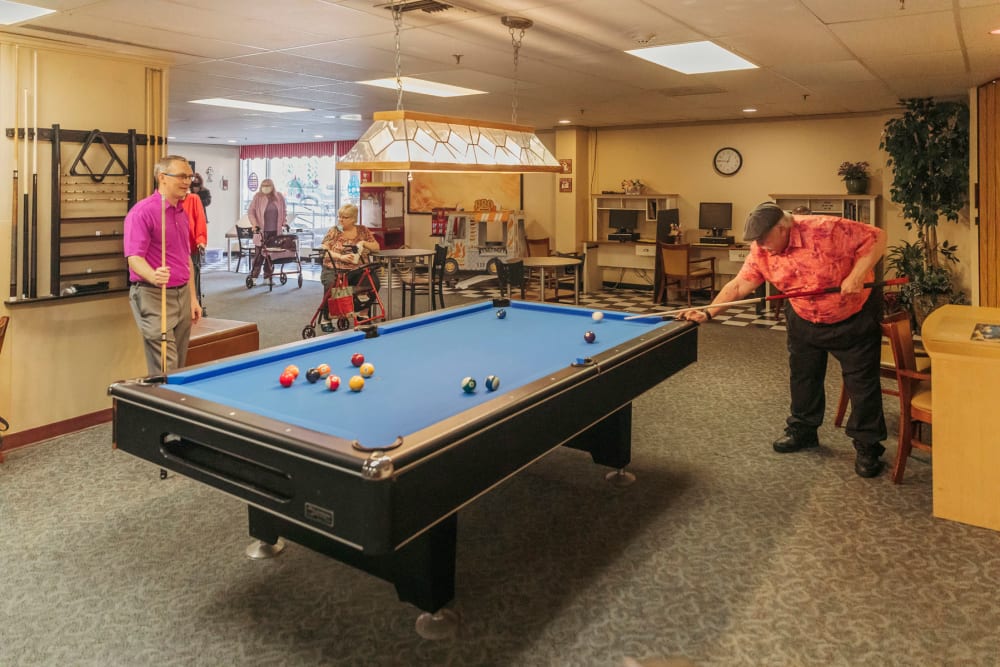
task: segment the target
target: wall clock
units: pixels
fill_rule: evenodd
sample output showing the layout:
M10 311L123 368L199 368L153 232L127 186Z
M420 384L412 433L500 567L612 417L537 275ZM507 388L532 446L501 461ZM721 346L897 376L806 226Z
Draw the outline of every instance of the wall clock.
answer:
M743 159L739 151L731 147L723 147L716 152L713 161L713 166L718 173L724 175L733 175L739 171L742 167Z

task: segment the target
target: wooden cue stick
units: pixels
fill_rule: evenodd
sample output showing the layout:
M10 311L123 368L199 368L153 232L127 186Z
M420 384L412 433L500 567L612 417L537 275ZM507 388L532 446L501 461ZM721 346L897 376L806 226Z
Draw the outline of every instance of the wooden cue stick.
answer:
M779 294L761 297L756 297L734 301L710 304L676 309L641 315L626 316L623 320L631 320L654 317L666 318L678 313L691 311L702 310L709 308L725 308L733 306L754 304L785 299L809 297L841 292L840 286L800 292ZM884 281L864 283L863 287L868 288L897 285L908 283L909 279L905 276Z
M21 178L23 202L23 237L21 294L25 299L28 295L29 267L29 252L30 230L28 178ZM23 87L23 113L25 125L25 131L22 163L26 172L29 164L28 157L28 89Z
M15 113L14 146L13 187L11 227L10 297L14 300L17 296L18 224L19 174L19 161L18 150L20 114L20 109L16 99L19 80L19 68L18 64L19 54L19 45L14 46L14 101Z
M165 282L161 287L161 370L165 375L167 372L167 295L166 297L167 287ZM165 197L161 192L161 266L166 266L166 242L165 219L165 212L166 206Z
M28 288L28 296L33 299L37 297L38 231L38 150L39 129L38 124L38 67L37 48L33 53L33 90L32 95L34 135L33 142L32 183L32 211L30 281Z

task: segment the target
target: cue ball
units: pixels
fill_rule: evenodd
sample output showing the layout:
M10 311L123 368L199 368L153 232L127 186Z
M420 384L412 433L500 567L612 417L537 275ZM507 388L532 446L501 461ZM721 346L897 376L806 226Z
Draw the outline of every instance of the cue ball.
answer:
M285 371L279 377L279 381L282 386L287 388L292 385L296 378L291 372Z
M327 388L331 391L336 391L339 387L341 383L341 380L339 376L330 374L326 379L326 384Z
M592 317L593 321L598 322L602 321L604 316L602 312L593 312Z
M360 392L363 388L365 384L365 381L363 377L359 375L355 375L350 378L349 383L349 387L351 391L356 392Z
M484 385L487 391L491 392L497 390L500 384L500 381L498 377L494 375L490 375L485 378Z
M364 363L365 359L363 354L359 353L354 353L351 358L351 363L356 367L360 367Z
M294 365L288 365L283 371L289 373L293 376L293 379L297 379L300 371L298 367Z
M375 372L375 368L373 364L369 363L363 363L359 369L360 373L363 377L368 378L372 376Z
M466 393L474 393L476 386L476 382L474 378L470 377L464 377L461 383L462 390Z
M505 309L500 309L496 311L496 317L499 319L503 319L505 318L507 314Z
M596 339L596 334L591 331L587 331L584 335L584 340L588 343L594 343Z
M316 383L321 377L320 371L316 368L310 368L306 374L306 378L309 383Z

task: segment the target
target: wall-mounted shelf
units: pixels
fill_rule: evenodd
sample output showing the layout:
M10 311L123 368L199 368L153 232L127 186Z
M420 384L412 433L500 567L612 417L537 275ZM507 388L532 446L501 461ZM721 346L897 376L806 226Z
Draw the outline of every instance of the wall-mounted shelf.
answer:
M870 224L880 227L878 209L879 195L835 194L770 194L769 197L785 210L791 211L800 206L806 206L814 215L834 215Z
M641 239L655 239L657 215L659 211L670 208L677 208L679 194L644 194L638 195L616 194L592 194L591 241L607 241L609 233L614 232L609 227L608 219L611 210L629 210L640 211L638 232Z

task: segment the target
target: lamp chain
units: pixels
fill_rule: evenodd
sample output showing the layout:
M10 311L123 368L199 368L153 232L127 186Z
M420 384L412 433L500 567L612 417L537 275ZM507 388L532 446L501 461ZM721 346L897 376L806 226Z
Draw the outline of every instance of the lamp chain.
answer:
M395 59L394 63L395 69L395 76L397 88L397 99L396 110L400 112L403 108L402 102L403 92L403 86L401 76L401 56L400 33L402 22L402 4L398 5L394 3L392 9L394 29L395 29Z
M512 124L517 124L518 96L518 77L519 51L526 31L522 27L517 35L514 27L510 27L509 30L513 47L514 57L514 76L512 106Z

